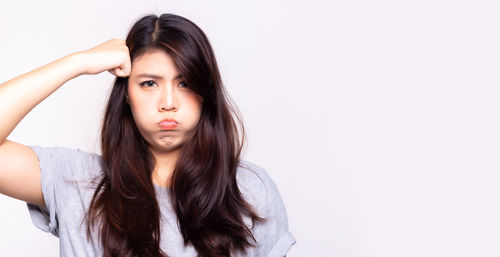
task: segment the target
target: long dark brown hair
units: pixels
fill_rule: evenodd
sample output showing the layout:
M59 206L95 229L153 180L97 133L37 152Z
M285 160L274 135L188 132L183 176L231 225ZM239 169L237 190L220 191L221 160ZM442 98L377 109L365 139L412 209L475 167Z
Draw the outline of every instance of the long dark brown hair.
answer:
M133 25L126 39L132 61L148 50L161 49L171 56L180 73L186 80L188 86L203 99L200 120L191 138L183 145L174 169L168 190L170 199L178 219L178 223L185 245L192 243L200 256L228 256L237 251L245 252L248 247L255 246L256 242L251 230L243 221L244 216L251 218L253 224L264 221L244 199L237 186L236 173L245 139L244 127L236 108L223 86L213 51L206 36L199 27L186 18L170 14L144 16ZM101 139L103 175L92 198L87 215L87 235L90 239L91 228L98 224L99 240L102 244L105 257L126 256L167 256L160 248L160 210L151 176L155 163L149 144L141 135L134 121L130 107L126 101L128 78L116 77L104 116Z

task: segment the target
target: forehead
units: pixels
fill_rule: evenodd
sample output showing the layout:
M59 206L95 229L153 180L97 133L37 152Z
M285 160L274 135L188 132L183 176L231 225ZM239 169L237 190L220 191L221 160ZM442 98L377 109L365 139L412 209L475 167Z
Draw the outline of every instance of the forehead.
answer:
M170 56L166 51L159 49L152 49L154 50L149 50L138 56L132 61L132 65L131 72L130 76L137 76L144 73L151 74L155 74L168 77L175 77L179 74L176 66L173 60Z

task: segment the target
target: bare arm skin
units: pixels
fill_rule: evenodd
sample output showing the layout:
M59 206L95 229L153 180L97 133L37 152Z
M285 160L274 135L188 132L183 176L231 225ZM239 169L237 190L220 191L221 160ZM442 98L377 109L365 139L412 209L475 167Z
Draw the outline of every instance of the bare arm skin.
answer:
M125 77L130 74L131 64L128 49L123 39L112 39L90 49L70 54L45 65L0 84L0 116L2 120L0 124L0 193L20 200L45 207L44 201L41 189L40 168L37 156L32 149L24 145L7 140L8 136L25 116L37 105L68 81L83 74L97 74L103 71L108 71L116 76Z

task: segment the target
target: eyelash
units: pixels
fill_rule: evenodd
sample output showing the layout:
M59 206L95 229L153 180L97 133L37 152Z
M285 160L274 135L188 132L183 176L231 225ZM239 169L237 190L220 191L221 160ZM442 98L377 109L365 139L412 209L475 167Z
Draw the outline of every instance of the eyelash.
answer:
M147 80L149 81L145 81L139 84L143 87L152 87L150 86L145 85L149 82L155 83L156 85L156 82L152 80ZM185 81L182 81L178 84L182 84L181 83L185 85L184 87L186 88L188 87Z

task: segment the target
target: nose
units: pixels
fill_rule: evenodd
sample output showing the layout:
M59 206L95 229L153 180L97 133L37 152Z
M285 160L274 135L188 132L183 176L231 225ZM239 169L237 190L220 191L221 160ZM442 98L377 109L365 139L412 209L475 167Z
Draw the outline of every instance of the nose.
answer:
M159 110L160 112L167 111L176 111L178 107L178 103L177 94L174 89L172 85L168 85L165 87L161 88L160 93L160 97Z

